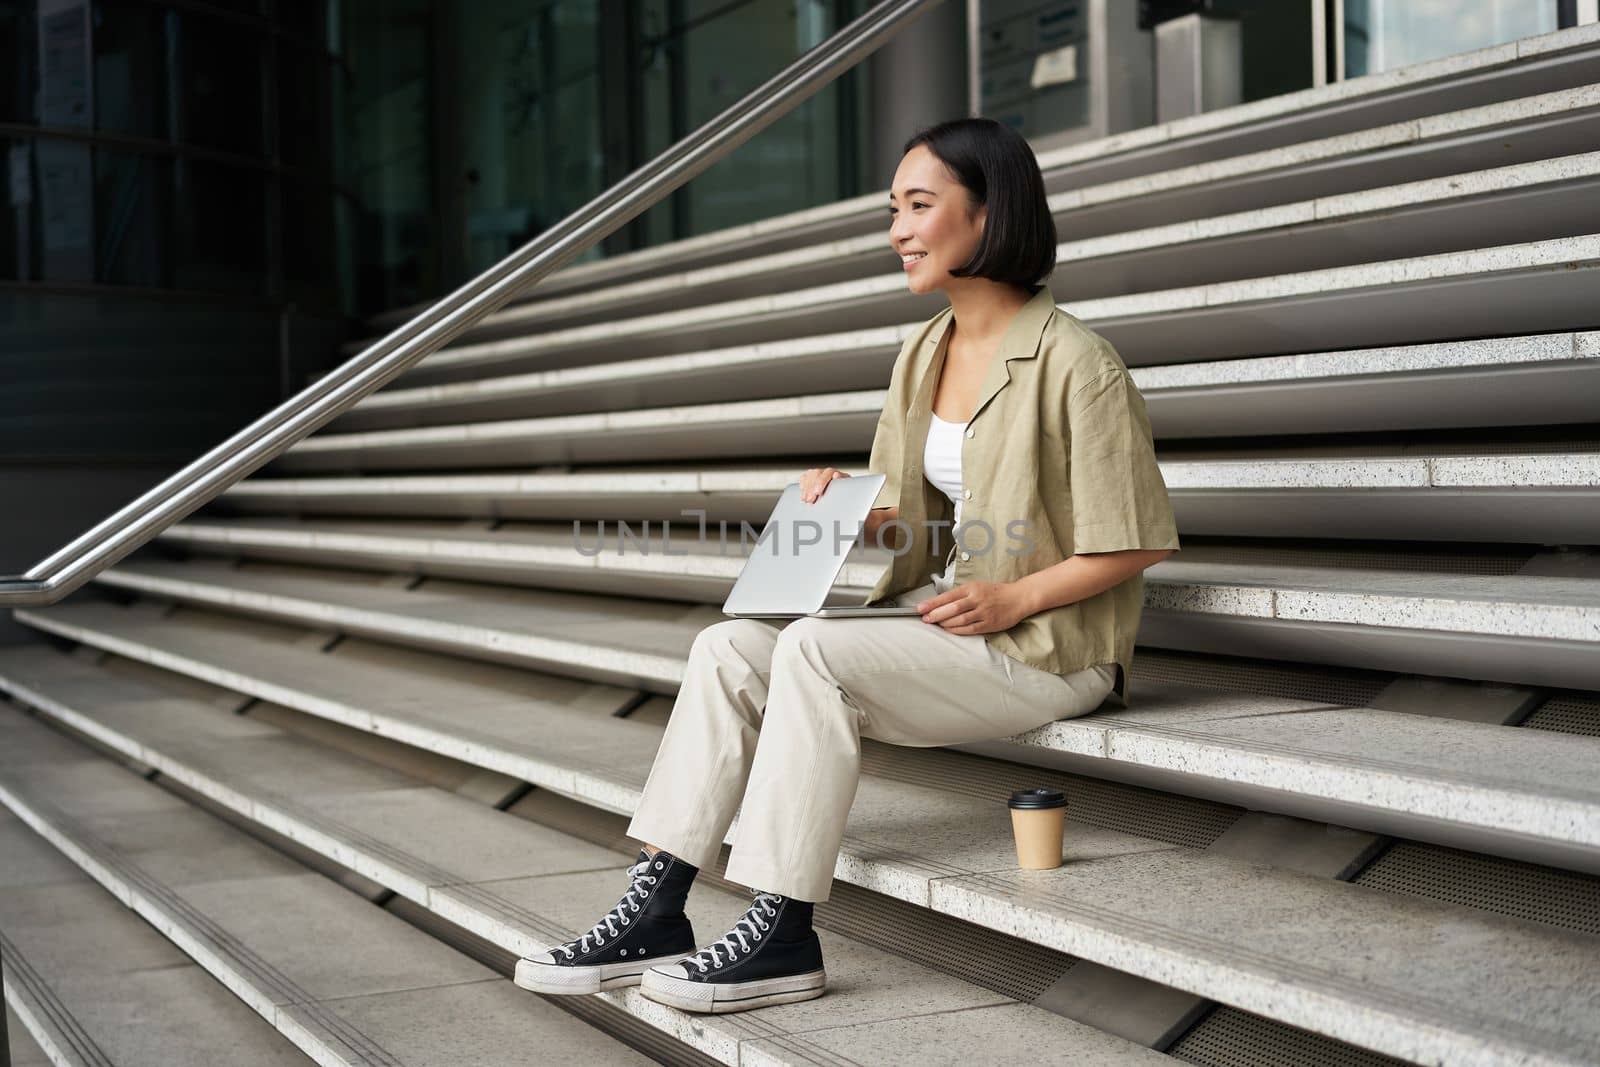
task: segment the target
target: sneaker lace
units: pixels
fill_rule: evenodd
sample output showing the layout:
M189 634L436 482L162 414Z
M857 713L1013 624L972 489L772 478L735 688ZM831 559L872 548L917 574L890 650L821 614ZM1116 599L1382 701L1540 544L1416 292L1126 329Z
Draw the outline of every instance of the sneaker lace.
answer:
M638 913L645 896L644 889L645 885L654 885L659 879L648 873L651 865L649 858L628 868L631 881L629 889L612 909L599 919L592 929L559 948L568 960L575 958L575 952L588 952L593 947L603 947L607 935L613 938L620 936L618 925L628 926L630 922L629 915Z
M694 964L702 974L712 966L723 966L723 961L719 951L726 950L730 964L737 957L737 951L749 952L751 947L750 940L759 941L763 932L771 928L764 918L775 918L778 913L775 907L783 901L781 894L757 893L748 912L736 922L728 934L683 960L684 964ZM738 943L736 950L735 939Z

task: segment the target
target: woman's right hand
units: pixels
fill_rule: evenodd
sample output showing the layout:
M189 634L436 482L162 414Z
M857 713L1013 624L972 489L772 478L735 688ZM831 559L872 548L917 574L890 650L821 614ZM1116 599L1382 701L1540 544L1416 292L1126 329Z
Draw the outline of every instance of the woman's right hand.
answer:
M848 473L831 467L809 469L802 474L799 482L802 502L814 502L825 492L828 484L834 479L851 477Z

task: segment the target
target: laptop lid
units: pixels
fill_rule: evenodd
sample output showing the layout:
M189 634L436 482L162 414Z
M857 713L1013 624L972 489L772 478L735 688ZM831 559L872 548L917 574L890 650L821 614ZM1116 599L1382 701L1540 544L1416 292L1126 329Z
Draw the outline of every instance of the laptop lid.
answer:
M834 479L815 502L801 501L799 483L790 483L782 493L722 608L725 614L805 615L821 607L887 477L881 473Z

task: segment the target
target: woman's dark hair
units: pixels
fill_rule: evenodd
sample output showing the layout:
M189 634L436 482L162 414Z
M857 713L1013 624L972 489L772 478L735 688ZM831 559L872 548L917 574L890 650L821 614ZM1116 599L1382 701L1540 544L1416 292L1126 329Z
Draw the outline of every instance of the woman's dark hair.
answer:
M949 273L958 277L980 277L1028 288L1051 275L1055 265L1057 233L1037 159L1027 141L1020 134L999 122L989 118L963 118L936 124L914 135L904 144L903 154L922 144L945 165L951 176L969 191L972 211L986 206L987 214L982 240L969 262Z

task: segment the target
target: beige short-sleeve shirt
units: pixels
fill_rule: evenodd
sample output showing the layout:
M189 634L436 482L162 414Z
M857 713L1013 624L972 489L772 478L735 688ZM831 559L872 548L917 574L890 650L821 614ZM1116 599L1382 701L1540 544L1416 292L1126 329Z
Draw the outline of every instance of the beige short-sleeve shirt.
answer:
M1111 344L1056 305L1048 286L1041 286L1010 323L983 384L962 444L963 524L955 535L955 582L1011 582L1080 553L1179 548L1172 508L1156 460L1143 398ZM952 543L953 505L924 477L922 458L952 310L947 307L910 335L896 360L883 412L877 426L868 469L888 476L874 507L898 506L906 541L866 602L875 604L920 586L944 568ZM1069 674L1104 662L1120 665L1117 693L1127 700L1126 680L1143 601L1143 575L1137 575L1098 595L1032 615L1008 630L982 635L1010 658L1051 673Z

